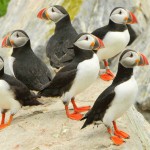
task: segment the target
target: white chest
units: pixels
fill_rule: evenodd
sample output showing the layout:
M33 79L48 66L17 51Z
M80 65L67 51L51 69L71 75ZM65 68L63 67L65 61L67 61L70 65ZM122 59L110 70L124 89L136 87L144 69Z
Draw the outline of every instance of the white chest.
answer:
M21 107L20 103L16 100L14 98L13 92L11 92L9 84L5 81L4 80L0 80L0 109L13 109L14 113L15 111L15 110L20 108Z
M104 39L103 40L105 47L104 49L99 50L97 54L98 54L99 59L107 59L113 57L124 50L128 43L129 43L130 37L128 30L123 31L125 32L108 32Z
M15 60L15 58L11 56L8 58L9 67L12 75L15 77L15 75L13 69L13 64Z
M78 65L77 72L75 79L71 88L70 91L74 96L90 86L97 78L99 73L99 67L100 69L99 62L98 58L96 54L94 54L92 58L88 60L86 60L82 62Z
M136 81L132 75L131 79L119 85L115 88L115 92L116 94L114 99L111 105L107 110L104 116L103 121L107 124L109 122L113 122L111 121L115 120L120 117L135 103L136 97L138 91L138 87Z

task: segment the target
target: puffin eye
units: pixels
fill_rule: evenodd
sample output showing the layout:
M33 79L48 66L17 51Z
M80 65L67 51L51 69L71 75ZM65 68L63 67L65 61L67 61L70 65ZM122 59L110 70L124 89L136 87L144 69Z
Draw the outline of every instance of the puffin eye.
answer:
M16 35L17 39L19 36L18 32Z
M88 37L86 37L85 40L88 40Z
M52 12L54 12L54 9L52 7Z
M133 55L132 52L130 56L132 59Z
M120 11L119 13L121 16L122 12L122 11Z

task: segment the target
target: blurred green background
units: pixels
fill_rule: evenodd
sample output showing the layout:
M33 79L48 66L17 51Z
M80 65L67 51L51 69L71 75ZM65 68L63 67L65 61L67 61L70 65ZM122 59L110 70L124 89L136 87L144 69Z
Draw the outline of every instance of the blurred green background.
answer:
M7 7L9 2L11 1L9 0L0 0L0 17L5 15L7 11Z

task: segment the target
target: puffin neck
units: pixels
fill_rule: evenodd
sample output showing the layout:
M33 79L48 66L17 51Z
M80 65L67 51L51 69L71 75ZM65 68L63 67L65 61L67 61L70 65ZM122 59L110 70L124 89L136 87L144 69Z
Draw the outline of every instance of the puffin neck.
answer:
M4 66L0 71L0 76L1 78L4 74Z
M81 49L74 45L74 50L75 56L79 57L85 59L85 58L89 58L89 59L93 56L94 52L91 50L87 50ZM75 58L76 58L77 57L75 57Z
M56 23L56 26L55 31L59 31L60 30L64 27L66 27L69 23L71 26L71 21L69 15L66 15L66 16Z
M119 63L118 68L117 74L112 84L121 83L119 82L124 82L130 79L133 74L133 68L125 68L124 66Z
M114 22L110 19L109 20L109 24L108 25L111 31L117 31L115 32L119 31L123 31L127 29L127 26L124 24L118 24Z
M14 57L18 55L19 54L20 56L20 54L25 52L28 51L32 51L30 43L30 39L24 46L16 48L13 48L12 56L14 56Z

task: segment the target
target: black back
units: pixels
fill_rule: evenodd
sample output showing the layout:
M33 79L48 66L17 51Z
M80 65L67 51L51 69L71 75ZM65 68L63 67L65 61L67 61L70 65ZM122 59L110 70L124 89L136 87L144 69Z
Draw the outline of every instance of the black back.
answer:
M77 33L73 27L71 23L69 15L67 15L57 23L56 24L55 32L53 36L49 39L46 49L47 57L49 57L50 61L50 63L53 67L58 68L66 65L71 62L74 57L74 50L72 49L68 49L69 46L70 48L73 44L75 39L78 34Z
M76 76L77 70L78 72L77 68L80 62L81 62L87 59L91 59L93 56L93 52L89 50L82 50L75 46L74 45L74 49L76 57L74 58L72 62L61 69L56 75L51 82L43 87L43 91L42 89L38 94L41 96L47 96L45 97L54 96L62 96L62 94L68 91L71 87Z
M50 81L51 81L52 77L52 76L47 66L35 55L30 46L30 41L28 41L27 44L22 47L18 48L14 48L13 51L12 56L15 57L15 60L13 64L13 70L16 78L24 83L29 89L33 90L37 90L37 91L41 90L41 87Z
M95 121L102 120L104 115L106 111L109 107L110 105L111 107L111 104L115 96L115 91L114 91L116 86L120 85L121 83L125 82L130 79L133 74L133 68L126 68L124 67L120 64L119 63L118 71L116 76L112 84L106 89L102 92L95 102L91 110L84 116L82 120L86 119L86 120L83 126L81 127L83 128L90 124L92 124L94 120Z

